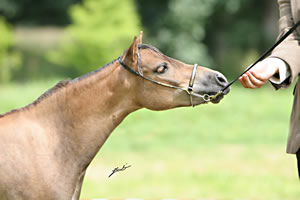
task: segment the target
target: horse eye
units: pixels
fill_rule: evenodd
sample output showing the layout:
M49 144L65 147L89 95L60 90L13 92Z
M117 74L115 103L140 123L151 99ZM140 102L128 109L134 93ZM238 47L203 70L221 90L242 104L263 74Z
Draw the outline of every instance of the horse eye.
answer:
M157 67L155 71L157 73L161 74L165 73L168 69L167 64L165 63L163 63Z

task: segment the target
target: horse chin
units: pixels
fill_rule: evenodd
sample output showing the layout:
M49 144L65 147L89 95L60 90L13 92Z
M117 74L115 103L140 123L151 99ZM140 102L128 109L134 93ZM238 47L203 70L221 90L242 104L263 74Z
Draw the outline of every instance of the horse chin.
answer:
M218 96L214 99L211 99L213 100L207 102L200 98L194 99L194 103L193 101L194 106L196 106L204 104L208 104L210 102L214 104L216 104L220 103L220 102L224 97L224 95L222 94ZM210 95L214 95L217 93L207 93ZM199 101L196 100L200 99L199 100Z
M230 88L227 88L223 93L218 96L216 96L218 97L210 101L215 104L216 104L220 102L224 97L226 95L230 92ZM215 92L214 96L216 94Z
M214 104L218 104L224 97L224 95L219 95L218 97L210 101Z
M204 101L204 100L199 98L199 100L197 97L197 101L194 97L193 99L193 106L196 106L208 104L208 102ZM187 106L192 106L189 102L189 105Z

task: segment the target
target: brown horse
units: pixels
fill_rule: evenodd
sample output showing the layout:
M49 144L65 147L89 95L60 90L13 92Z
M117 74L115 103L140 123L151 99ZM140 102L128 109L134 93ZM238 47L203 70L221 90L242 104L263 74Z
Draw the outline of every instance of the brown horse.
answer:
M80 195L81 187L87 167L113 130L117 127L128 114L142 108L146 108L154 110L164 110L182 106L196 105L204 103L205 98L200 98L202 94L216 94L227 82L223 75L215 71L202 67L197 68L166 56L153 47L141 43L142 37L135 39L129 48L120 58L100 69L74 80L60 82L34 102L26 107L10 112L0 116L0 200L78 200ZM188 88L192 81L193 91L181 88ZM212 102L218 103L222 97L221 95ZM197 95L190 98L192 92Z

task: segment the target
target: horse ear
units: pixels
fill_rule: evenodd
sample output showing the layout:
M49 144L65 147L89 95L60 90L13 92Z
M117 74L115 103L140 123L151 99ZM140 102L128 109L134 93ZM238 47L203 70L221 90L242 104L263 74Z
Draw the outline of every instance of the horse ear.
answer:
M138 50L139 39L138 41L136 36L135 36L131 45L125 53L125 55L123 57L124 62L130 65L133 64L137 63L138 55L137 56Z
M140 35L138 40L138 44L142 44L143 31L140 31Z

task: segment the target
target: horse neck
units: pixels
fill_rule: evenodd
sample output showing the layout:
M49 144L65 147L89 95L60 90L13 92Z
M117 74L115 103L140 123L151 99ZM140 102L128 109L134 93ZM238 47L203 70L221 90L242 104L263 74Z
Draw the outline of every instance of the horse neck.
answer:
M115 127L119 125L126 116L139 108L136 104L134 98L135 97L132 80L127 77L129 73L125 73L124 69L116 61L114 63L95 73L86 77L81 80L76 80L62 89L47 102L40 106L44 106L50 105L48 112L54 115L47 121L51 134L56 133L60 139L60 148L62 148L59 152L62 160L70 159L71 165L77 160L79 166L86 168L99 150ZM56 127L54 131L52 127ZM54 121L55 126L52 125Z

